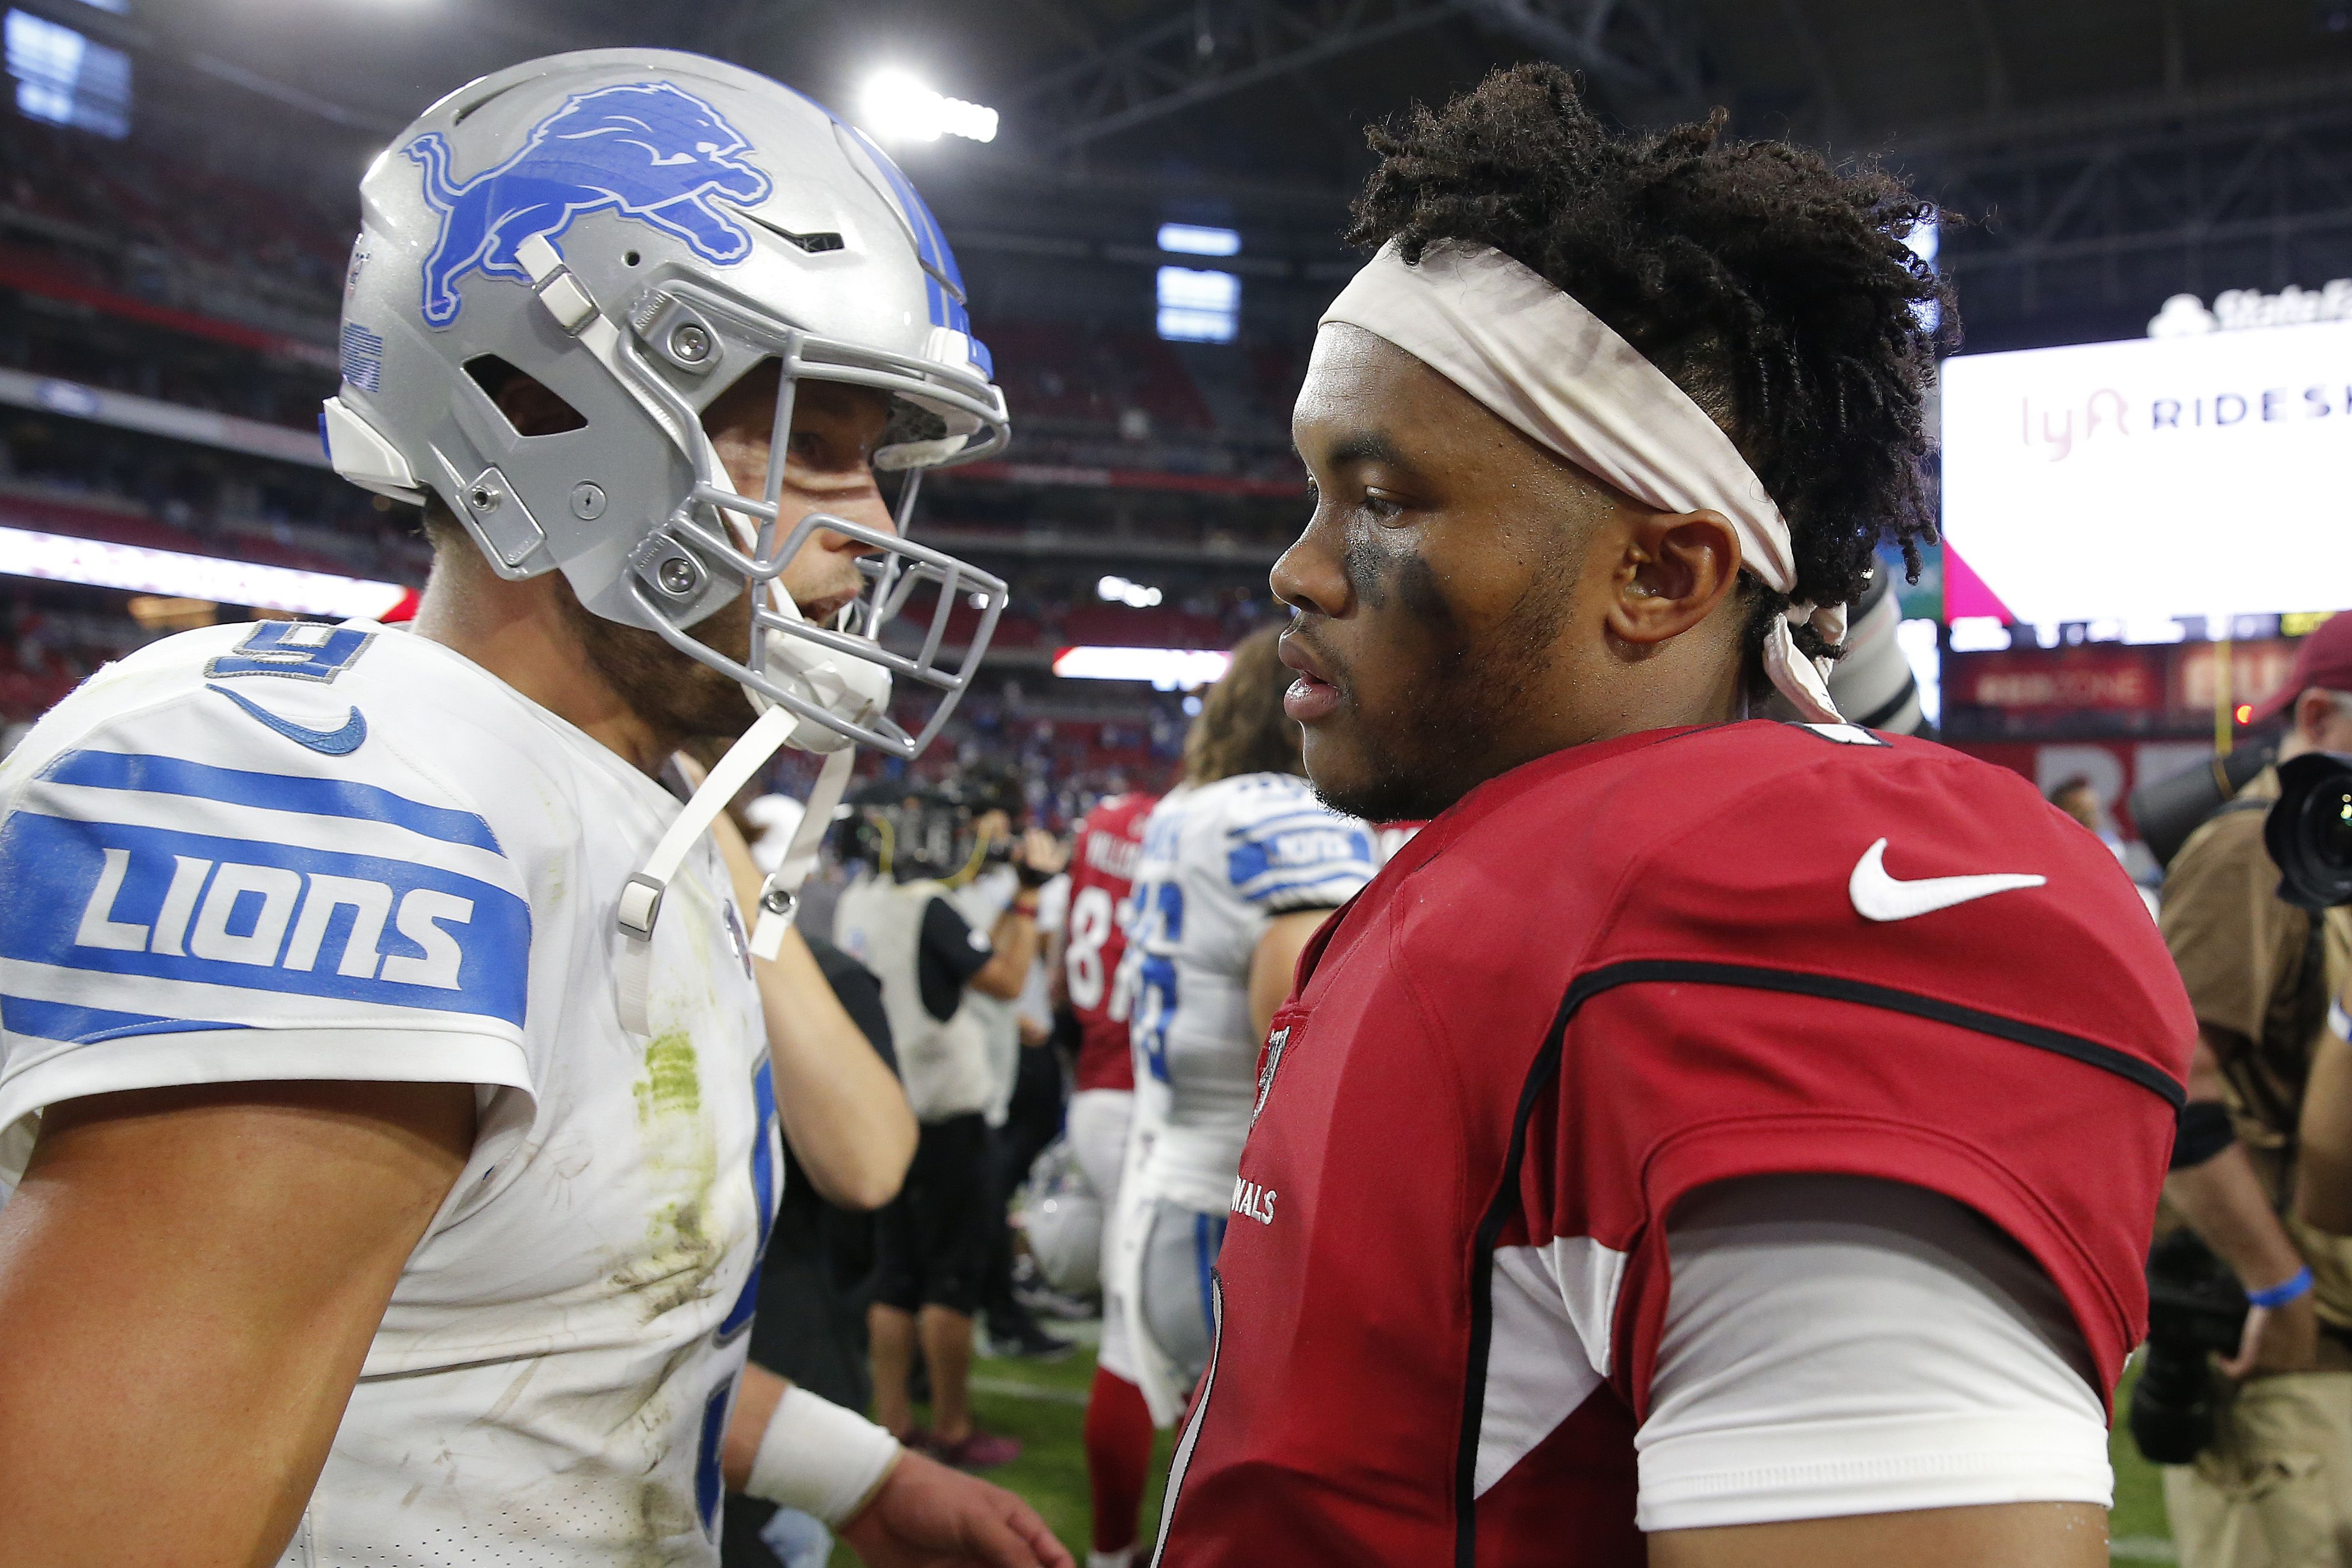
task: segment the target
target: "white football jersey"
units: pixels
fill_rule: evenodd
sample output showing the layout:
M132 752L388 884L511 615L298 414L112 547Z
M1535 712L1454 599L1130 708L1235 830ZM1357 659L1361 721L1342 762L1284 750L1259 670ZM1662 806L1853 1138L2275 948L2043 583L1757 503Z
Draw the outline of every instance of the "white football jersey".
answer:
M1259 1047L1249 1009L1248 977L1256 945L1276 916L1297 910L1338 906L1368 883L1377 868L1374 833L1365 823L1324 808L1305 779L1284 773L1249 773L1170 793L1149 816L1130 899L1123 913L1129 942L1119 978L1136 1063L1136 1120L1155 1140L1140 1173L1147 1188L1188 1207L1222 1215L1227 1208L1255 1102Z
M707 837L668 888L649 959L649 1038L625 1032L615 1005L616 897L681 805L606 748L448 649L407 633L354 624L224 626L171 637L101 671L43 721L0 770L0 1193L20 1178L45 1105L131 1088L270 1079L437 1080L475 1085L479 1132L467 1167L403 1271L286 1563L327 1568L718 1563L719 1453L782 1168L760 1003L724 870Z

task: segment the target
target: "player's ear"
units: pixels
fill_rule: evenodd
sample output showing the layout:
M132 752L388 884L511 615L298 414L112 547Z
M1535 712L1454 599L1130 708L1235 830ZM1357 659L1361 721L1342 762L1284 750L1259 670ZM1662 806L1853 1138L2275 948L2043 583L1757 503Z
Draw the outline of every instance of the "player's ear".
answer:
M1712 510L1683 514L1643 512L1626 526L1607 606L1607 624L1612 636L1639 646L1663 644L1706 618L1736 585L1740 560L1738 536L1730 522Z

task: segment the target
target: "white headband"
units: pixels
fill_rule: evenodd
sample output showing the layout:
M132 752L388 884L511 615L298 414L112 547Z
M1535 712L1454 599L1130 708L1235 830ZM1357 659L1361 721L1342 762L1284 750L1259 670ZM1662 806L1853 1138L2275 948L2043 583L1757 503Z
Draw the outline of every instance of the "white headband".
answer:
M1532 269L1492 248L1433 244L1418 265L1407 265L1392 240L1345 288L1320 319L1369 330L1422 361L1529 438L1643 504L1670 514L1713 510L1733 523L1746 566L1776 593L1792 593L1796 583L1789 529L1774 501L1723 430L1687 395L1596 316ZM1833 645L1844 638L1845 607L1800 604L1773 624L1764 648L1765 669L1774 687L1811 722L1842 722L1825 683L1826 662L1809 659L1796 647L1791 627L1809 623Z

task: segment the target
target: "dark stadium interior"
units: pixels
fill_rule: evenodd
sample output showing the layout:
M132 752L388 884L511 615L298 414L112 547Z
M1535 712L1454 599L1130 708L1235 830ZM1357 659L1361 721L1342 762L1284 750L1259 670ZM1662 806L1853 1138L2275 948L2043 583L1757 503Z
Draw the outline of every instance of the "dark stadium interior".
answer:
M1288 418L1323 309L1363 260L1339 239L1372 158L1365 130L1415 103L1439 104L1514 61L1567 66L1605 120L1645 132L1727 110L1729 131L1884 163L1936 208L1930 262L1954 287L1967 355L2143 339L2176 296L2322 289L2352 277L2352 0L0 0L0 6L126 57L128 83L76 116L0 110L0 754L102 664L178 629L278 612L58 563L113 546L420 588L433 560L416 511L341 479L321 450L320 404L339 386L339 323L362 175L423 107L482 74L556 51L630 46L698 50L772 75L849 116L876 72L894 68L1002 116L992 142L945 137L891 147L950 240L1013 420L1010 448L925 480L916 537L1007 579L1012 594L976 682L938 744L910 765L864 755L859 774L1016 775L1040 821L1066 829L1108 793L1168 785L1202 700L1193 679L1080 679L1066 652L1219 653L1286 614L1266 577L1309 510ZM2147 638L2105 623L2035 624L1947 608L1946 555L1933 547L1888 616L1942 740L2058 791L2090 784L2114 847L2144 888L2161 876L2126 806L2133 787L2214 760L2326 613L2225 616ZM1082 1378L1023 1367L1030 1406L1005 1404L1003 1366L982 1363L981 1414L1072 1468ZM2120 1449L2116 1561L2173 1562L2154 1470ZM1216 331L1166 331L1167 269L1208 268L1231 289ZM768 767L770 788L805 795L815 762L790 752ZM1169 248L1170 224L1233 236L1228 252ZM2139 549L2123 514L2108 550ZM978 618L957 605L950 644Z
M962 729L983 750L1023 742L1063 777L1171 754L1130 735L1181 723L1173 695L1050 676L1053 647L1073 643L1215 647L1274 612L1262 575L1296 522L1301 494L1285 426L1317 312L1354 264L1337 237L1368 160L1363 127L1411 101L1442 100L1499 62L1551 57L1578 68L1602 110L1642 127L1727 107L1735 131L1803 139L1904 170L1946 213L1938 266L1955 279L1971 351L2133 336L2168 294L2317 283L2352 269L2352 26L2330 0L1884 6L1843 0L1507 4L1494 0L1213 0L1183 5L1029 0L1010 6L746 0L655 10L616 4L305 7L204 0L117 14L74 0L23 0L23 7L129 54L134 101L124 140L12 116L0 130L0 368L301 431L334 383L334 318L359 171L415 106L513 58L564 48L648 42L720 53L845 104L877 66L901 66L1003 112L1003 133L986 146L945 137L901 154L954 242L1017 422L1009 453L933 483L924 529L1016 581L1016 599ZM320 466L93 422L28 385L0 416L0 510L20 527L415 583L427 559L404 512L340 484ZM10 720L29 720L82 668L152 634L121 612L121 594L19 584L8 593L19 654L0 700ZM1163 342L1153 331L1154 229L1169 220L1237 229L1238 333L1231 342ZM2071 731L2198 733L2196 712L2001 711L1956 696L1951 721L2004 741ZM1107 574L1160 589L1150 610L1098 599Z

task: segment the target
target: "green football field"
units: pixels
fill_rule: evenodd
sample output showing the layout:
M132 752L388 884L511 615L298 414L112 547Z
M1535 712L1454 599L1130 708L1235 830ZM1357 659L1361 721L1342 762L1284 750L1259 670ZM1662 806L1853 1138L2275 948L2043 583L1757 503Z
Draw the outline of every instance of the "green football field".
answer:
M990 1477L1030 1500L1084 1565L1087 1540L1088 1501L1081 1430L1086 1394L1094 1368L1091 1346L1081 1345L1076 1354L1056 1365L982 1359L975 1366L973 1401L979 1421L986 1429L1016 1436L1024 1443L1022 1458ZM2174 1562L2158 1471L2139 1456L2127 1436L2118 1431L2110 1440L2116 1478L2116 1504L2112 1519L2113 1561L2117 1563L2163 1563ZM1171 1439L1162 1435L1144 1503L1144 1535L1148 1542L1156 1526ZM837 1548L832 1568L855 1568L855 1556ZM1092 1327L1056 1323L1053 1331L1066 1335Z

